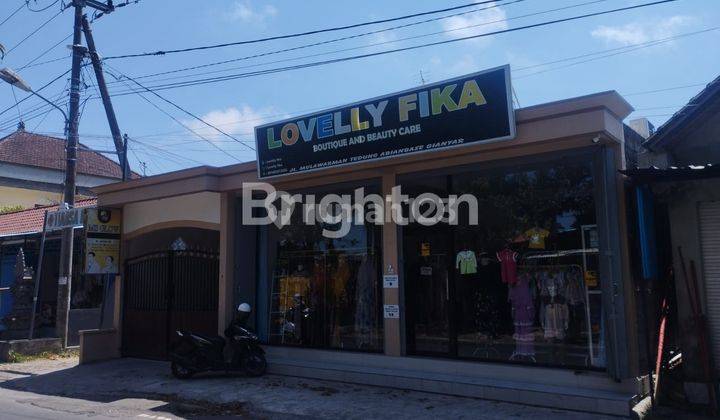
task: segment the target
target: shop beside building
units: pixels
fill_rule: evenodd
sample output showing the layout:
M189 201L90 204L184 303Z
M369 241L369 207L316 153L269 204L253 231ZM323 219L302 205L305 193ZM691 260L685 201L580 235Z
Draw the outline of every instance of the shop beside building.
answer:
M510 99L509 68L504 67L257 128L259 161L218 168L202 167L96 188L101 206L124 209L123 254L129 259L143 230L161 232L171 228L201 229L205 239L218 236L219 270L215 329L222 331L241 301L254 306L253 323L268 352L271 372L448 393L614 414L628 415L632 398L640 392L636 311L628 256L622 175L624 156L623 120L633 109L617 92L606 92L514 110ZM455 223L402 223L413 211L413 204L401 204L382 224L362 217L355 223L306 223L299 203L284 224L248 225L248 218L268 215L262 211L243 212L265 196L258 189L253 196L244 183L260 182L318 204L347 194L354 209L368 209L375 193L383 204L397 186L411 198L456 197ZM126 315L118 315L119 338L131 326ZM428 201L419 200L415 209L424 214ZM134 217L132 208L156 209ZM158 246L168 247L172 235Z
M11 319L17 315L13 290L17 280L15 269L20 252L23 256L25 264L35 276L42 264L38 283L34 338L57 337L56 325L61 237L61 232L57 230L47 232L42 261L40 259L44 214L58 211L58 205L52 205L0 214L0 340L23 339L28 337L29 322L24 314L20 314L21 322ZM112 234L98 233L96 228L89 234L92 238L88 239L88 230L83 226L74 230L72 289L71 293L68 332L68 346L79 345L79 330L94 329L101 325L110 328L112 319L110 315L113 310L112 282L117 271L118 256L108 246L107 238L112 238ZM76 207L97 215L95 198L76 201ZM95 221L92 226L96 227L104 223ZM119 214L114 221L119 228ZM103 300L108 304L104 309ZM111 242L115 249L118 245Z
M717 381L720 363L720 76L710 83L656 131L645 129L638 130L645 138L637 166L625 171L631 181L638 208L638 229L641 233L642 272L651 298L658 302L666 298L669 303L670 321L666 336L666 348L682 351L682 378L685 399L692 403L707 404L717 400ZM658 324L659 315L653 321ZM706 337L701 338L702 329ZM716 390L714 399L712 389Z

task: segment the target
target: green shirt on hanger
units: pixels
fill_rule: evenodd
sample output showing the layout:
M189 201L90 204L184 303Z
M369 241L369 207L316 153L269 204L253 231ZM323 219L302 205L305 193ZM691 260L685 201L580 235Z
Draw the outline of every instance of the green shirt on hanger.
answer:
M459 251L456 258L456 268L460 270L460 274L475 274L477 271L477 262L476 257L474 252L469 250Z

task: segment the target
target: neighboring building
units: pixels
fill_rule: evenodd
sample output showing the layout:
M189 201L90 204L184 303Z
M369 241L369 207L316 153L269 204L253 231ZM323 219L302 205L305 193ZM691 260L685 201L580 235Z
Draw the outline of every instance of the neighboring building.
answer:
M0 140L0 208L18 206L25 208L61 203L64 180L66 140L54 137L31 133L20 129ZM118 181L122 179L121 165L99 153L88 150L85 146L79 145L77 166L77 200L93 197L90 188Z
M248 302L255 308L252 323L267 350L270 372L445 393L627 416L636 395L644 393L637 378L648 371L640 367L634 280L631 274L623 189L624 119L633 109L619 94L611 91L514 110L513 137L452 147L438 147L425 152L387 157L264 179L279 190L317 195L352 194L356 187L388 197L393 186L401 186L404 194L472 194L480 203L480 223L436 226L354 223L344 239L322 238L318 226L308 226L297 220L290 227L252 226L243 223L243 183L258 181L258 161L218 168L200 167L96 188L99 207L123 209L122 286L115 330L105 332L108 345L120 348L124 356L165 358L175 329L222 332L240 302ZM461 112L406 123L427 141L442 141L449 125L473 128L504 124L507 110L464 119ZM219 251L219 274L194 273L200 282L181 279L189 271L166 263L179 243L181 248ZM284 122L273 125L284 146L273 136L258 145L287 154L269 164L294 160L301 166L307 156L294 153L307 145L298 140L297 126L281 130ZM356 130L365 130L382 153L404 139L381 140L381 129L369 129L371 106L346 109ZM317 116L318 132L328 130L333 110ZM487 90L487 104L502 104L502 89ZM427 91L402 96L427 108ZM349 123L334 113L338 130L350 131ZM169 305L177 296L192 296ZM303 319L302 304L311 309ZM339 151L330 151L320 156L336 156ZM397 118L397 107L387 117Z
M692 314L692 303L688 297L688 289L679 252L681 246L688 277L691 277L691 262L696 266L700 304L708 319L711 350L717 374L720 366L720 77L718 77L654 132L638 128L638 135L650 135L643 143L643 150L638 156L638 167L626 171L636 187L635 192L639 218L638 224L643 266L643 274L651 290L662 292L667 287L666 296L676 303L672 309L675 327L670 335L683 353L683 365L686 381L686 395L693 402L707 401L707 386L700 383L715 375L707 376L702 366L697 333Z
M26 264L37 273L39 252L45 211L50 212L58 209L58 205L53 205L0 214L0 288L12 286L15 282L14 271L18 250L23 249ZM69 334L69 344L78 345L78 329L97 328L101 300L102 285L94 276L83 275L84 229L74 229L73 264L73 288L71 302ZM38 301L38 323L37 336L55 336L54 324L55 312L57 304L57 287L61 237L61 231L47 233ZM10 291L2 291L0 295L0 339L8 338L13 339L19 337L5 337L3 319L13 309L13 297ZM76 207L96 207L97 200L93 198L76 201Z

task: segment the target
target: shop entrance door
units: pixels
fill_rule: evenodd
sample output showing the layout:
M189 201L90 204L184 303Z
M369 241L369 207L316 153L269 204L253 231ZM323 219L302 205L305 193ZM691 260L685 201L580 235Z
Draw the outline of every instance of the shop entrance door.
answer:
M449 249L450 239L448 233L424 227L405 234L404 275L405 279L405 302L407 322L407 351L411 354L447 356L455 354L455 337L450 320L453 310L451 302L453 281L451 271L447 269L452 263L449 258L453 251Z

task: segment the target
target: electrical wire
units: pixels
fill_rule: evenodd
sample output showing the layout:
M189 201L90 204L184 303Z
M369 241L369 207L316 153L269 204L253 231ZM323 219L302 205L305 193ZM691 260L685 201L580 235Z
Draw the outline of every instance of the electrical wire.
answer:
M25 3L23 0L23 4L22 4L16 9L7 17L1 22L0 23L0 27L14 16L21 10L25 7Z
M703 86L703 87L709 85L706 83L700 83L696 84L692 84L677 86L666 88L651 90L635 92L623 94L623 96L635 96L642 95L651 94L669 91L675 90L679 90L687 88L691 88Z
M207 84L282 72L326 65L373 57L414 50L434 46L444 45L457 42L524 30L592 17L674 2L679 0L661 0L648 3L569 17L512 28L495 31L453 39L434 42L388 50L334 59L313 62L258 71L241 73L223 76L204 78L180 82L156 85L151 85L148 89L158 91L183 87Z
M59 45L66 41L74 35L70 34L64 38L51 46L39 55L23 65L16 70L20 71L31 66L34 62L41 58ZM63 59L65 58L64 56ZM56 61L58 60L53 60Z
M34 92L40 92L61 78L68 74L71 70L69 69L64 72L47 83L46 84L39 88L34 90ZM18 100L18 104L23 102L28 99L35 96L31 93L19 101ZM9 110L13 108L13 106L11 106L1 111L0 110L0 115L2 115L8 111Z
M21 45L28 39L34 35L60 15L65 11L61 10L55 14L45 21L38 27L16 44L8 50L5 54L6 56L11 52Z
M254 151L256 150L251 146L245 143L224 131L180 106L174 102L169 100L156 92L154 90L144 86L132 78L111 67L116 72L134 83L142 89L150 93L184 113L225 136L245 146ZM113 77L117 78L114 74Z
M113 59L165 55L175 53L181 53L193 51L221 48L230 46L245 45L283 39L294 38L323 33L338 31L360 27L408 19L428 15L446 12L481 5L494 3L497 0L487 0L483 1L469 3L458 6L401 16L392 18L370 21L348 25L314 30L310 31L281 35L250 40L232 42L185 48L170 50L163 50L152 52L129 54L106 57L106 60Z
M610 50L608 51L618 51L608 54L602 55L568 64L518 76L514 76L514 79L522 79L528 77L578 65L606 58L628 53L638 50L664 44L685 37L720 30L720 26L717 27L709 28L702 30L673 36L661 39L622 47ZM573 58L574 59L586 57L600 54L598 53L591 53ZM535 65L524 68L516 69L516 71L520 71L539 66ZM556 63L570 60L557 60L552 64Z
M205 163L187 157L170 151L157 146L128 137L128 140L136 143L145 147L151 148L151 149L160 151L184 160L195 164L204 165ZM200 149L196 151L201 151Z
M37 63L27 65L23 68L30 68L56 62L59 61L64 60L68 58L68 54L64 55L64 56Z
M159 111L170 118L177 123L187 130L208 143L218 150L237 161L242 161L236 157L223 149L216 144L211 140L206 138L178 119L171 114L166 111L153 102L148 99L142 92L136 91L135 93L137 94L152 106ZM106 70L103 70L114 78L118 78L116 76ZM150 92L157 96L166 101L165 98L151 91Z
M472 25L407 37L325 52L278 60L246 66L234 67L213 71L193 74L196 76L254 67L327 55L367 48L443 34L466 30L483 26L565 10L608 1L610 0L595 0L577 4L516 16L509 18L487 21ZM245 56L232 59L224 60L176 69L144 75L135 76L136 79L141 79L193 70L257 58L319 46L328 44L377 34L383 32L427 22L423 21L398 26L322 41ZM473 12L486 10L490 8L509 5L517 1L493 5L472 11ZM174 78L167 78L152 81L171 80ZM174 77L179 78L191 77L191 75ZM447 16L433 19L434 20L449 17Z
M28 10L29 10L32 12L42 12L52 7L60 1L58 0L56 0L49 5L43 8L39 9L34 9L30 8L30 0L26 0L26 3L25 1Z

